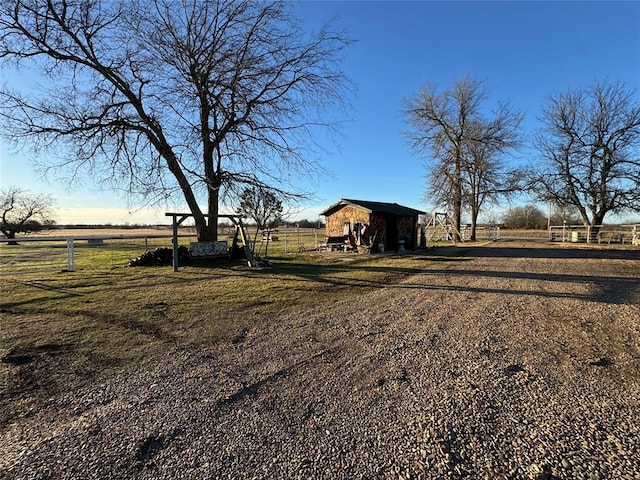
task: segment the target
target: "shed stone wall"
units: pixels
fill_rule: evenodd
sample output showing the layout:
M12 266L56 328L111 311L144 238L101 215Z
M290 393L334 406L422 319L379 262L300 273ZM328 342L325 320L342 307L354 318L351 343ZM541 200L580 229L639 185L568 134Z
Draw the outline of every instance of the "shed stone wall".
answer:
M361 209L348 205L347 205L330 215L326 217L326 236L342 236L344 233L344 227L345 223L349 223L353 226L356 223L370 224L369 214Z

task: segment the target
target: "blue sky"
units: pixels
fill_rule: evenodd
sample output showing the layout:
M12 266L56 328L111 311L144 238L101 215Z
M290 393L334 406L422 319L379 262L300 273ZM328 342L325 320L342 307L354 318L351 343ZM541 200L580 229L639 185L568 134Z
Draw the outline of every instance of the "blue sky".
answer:
M344 124L339 139L340 149L324 153L319 160L334 174L313 187L318 200L298 214L299 218L316 219L319 211L341 198L351 198L393 202L428 211L437 207L424 200L425 158L412 152L402 132L408 128L402 113L404 99L418 93L427 80L445 89L465 75L485 80L490 92L488 107L498 100L506 100L525 113L523 134L531 135L538 126L537 117L546 96L571 88L582 88L598 80L624 81L631 87L640 89L640 2L322 2L297 2L294 7L309 29L317 29L323 22L332 19L356 42L345 52L344 69L357 88L350 117ZM167 223L162 210L143 210L129 215L135 209L117 195L99 191L89 183L69 191L65 185L59 186L52 180L45 181L34 175L28 156L14 153L2 145L2 186L17 185L35 192L50 192L57 200L59 223ZM524 148L510 162L536 162L534 149ZM498 215L503 207L494 207L488 214Z

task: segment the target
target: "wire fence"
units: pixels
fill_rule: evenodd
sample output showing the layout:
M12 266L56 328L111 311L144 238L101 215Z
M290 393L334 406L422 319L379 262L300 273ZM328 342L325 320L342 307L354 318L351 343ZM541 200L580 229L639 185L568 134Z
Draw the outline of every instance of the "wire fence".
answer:
M105 268L111 268L127 265L130 260L153 248L162 247L170 247L172 243L171 235L143 236L125 236L53 237L21 238L16 241L8 239L0 239L4 245L0 245L0 275L13 274L25 274L52 271L70 271ZM182 242L196 236L187 235L180 238Z
M16 239L0 239L0 275L29 274L41 272L104 269L126 266L133 259L150 250L161 247L172 248L172 235L168 233L164 234L126 235L91 234L91 230L84 230L81 235L76 232L71 236L56 236L28 237ZM250 227L246 231L257 256L274 256L302 251L315 248L324 241L324 229L287 228L275 230L267 234ZM185 228L178 234L178 245L189 247L198 240L195 231L190 228ZM225 227L218 231L219 241L225 241L230 248L235 234L235 228Z
M580 243L600 244L604 243L611 244L627 244L636 245L640 244L640 225L636 224L620 225L598 225L592 226L563 224L549 227L549 241Z

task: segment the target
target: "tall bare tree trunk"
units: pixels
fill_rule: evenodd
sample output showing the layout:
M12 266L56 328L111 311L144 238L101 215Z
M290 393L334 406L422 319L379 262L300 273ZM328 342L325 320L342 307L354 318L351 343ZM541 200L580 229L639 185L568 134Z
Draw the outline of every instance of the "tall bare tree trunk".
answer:
M219 185L215 185L208 188L208 225L204 237L206 237L207 241L218 241L218 229L219 195L220 189Z
M479 208L473 207L471 213L471 228L470 239L471 241L475 241L477 237L477 221L479 214Z
M462 199L462 183L461 176L462 172L460 155L457 156L455 167L454 176L455 182L453 186L454 188L453 202L452 208L454 232L452 232L453 238L455 242L460 242L461 221Z

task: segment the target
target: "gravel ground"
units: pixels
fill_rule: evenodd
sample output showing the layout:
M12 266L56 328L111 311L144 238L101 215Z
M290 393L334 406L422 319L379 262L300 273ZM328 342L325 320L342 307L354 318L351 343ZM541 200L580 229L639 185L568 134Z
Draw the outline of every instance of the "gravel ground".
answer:
M350 303L340 303L306 315L284 316L272 324L241 332L233 342L195 351L175 350L167 359L49 402L44 408L0 430L0 478L41 479L117 478L122 479L274 478L355 479L397 478L640 479L640 252L571 249L523 248L503 245L469 250L465 256L442 258L433 250L425 258L425 270L396 285L381 288Z

